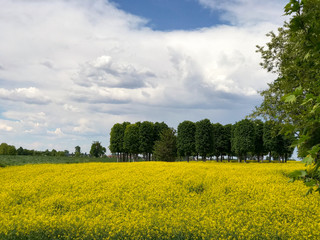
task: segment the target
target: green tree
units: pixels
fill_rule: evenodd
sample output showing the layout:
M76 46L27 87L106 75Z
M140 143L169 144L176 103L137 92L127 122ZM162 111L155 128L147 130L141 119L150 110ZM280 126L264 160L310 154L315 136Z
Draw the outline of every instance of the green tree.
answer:
M110 143L109 148L111 152L112 153L117 155L117 161L120 161L122 154L122 158L124 161L125 157L125 153L124 155L125 150L123 145L124 138L124 134L126 127L126 126L130 124L129 122L125 122L121 124L119 123L114 124L112 128L111 127L110 138Z
M169 129L164 129L160 135L160 140L156 141L154 149L154 156L156 161L166 161L171 162L175 161L177 154L177 142L176 131L173 129L167 128Z
M255 127L252 121L248 120L249 119L245 119L238 122L234 125L233 132L232 146L233 150L236 154L238 156L238 160L240 163L243 158L246 161L249 152L254 152L255 142Z
M224 155L226 154L228 141L227 137L225 134L224 130L225 130L223 125L219 123L214 123L216 124L212 124L212 137L213 141L212 148L212 154L216 156L217 162L219 159L220 156L222 161Z
M269 156L269 160L271 163L271 159L272 153L274 150L276 146L276 138L275 140L276 133L275 129L276 127L274 122L272 121L268 121L264 123L263 130L263 146L267 154L268 152Z
M106 152L106 148L103 147L99 141L94 141L91 146L90 153L90 155L95 157L97 157L95 158L100 157Z
M17 150L16 150L15 146L11 145L9 145L6 143L1 143L0 146L0 155L15 155L17 154Z
M225 147L226 153L228 156L228 161L230 161L230 157L234 155L233 154L231 146L231 142L232 134L231 136L232 130L232 124L226 124L228 125L224 125L224 129L225 141L226 141L225 143Z
M271 37L271 40L266 47L257 47L263 58L262 66L269 71L276 73L277 77L273 82L269 84L269 88L260 93L264 99L262 105L255 110L255 115L261 115L268 119L275 120L280 123L284 123L283 132L290 132L298 136L297 146L304 149L304 162L307 164L313 164L314 170L309 174L304 173L300 176L308 182L310 178L317 186L320 193L320 181L316 178L320 165L320 143L318 142L309 145L309 140L315 137L315 129L320 120L320 45L320 0L290 0L285 9L285 14L291 16L290 21L280 28L277 34L272 32L267 35Z
M294 149L292 146L293 143L295 139L293 134L283 134L279 131L275 138L274 153L278 160L283 162L287 162L288 158L293 154Z
M194 123L190 121L184 121L178 125L178 129L177 134L178 132L177 140L177 144L178 152L183 155L188 162L189 162L189 158L195 151L195 137L196 127L195 123Z
M150 161L151 159L151 155L153 151L154 143L154 125L153 123L148 121L145 121L140 124L139 131L140 150L140 152L145 154L146 158L146 160Z
M263 161L263 158L266 151L264 147L263 136L264 123L260 120L254 120L253 123L254 123L255 131L255 135L254 150L254 154L257 156L258 162Z
M213 147L212 127L212 125L209 119L203 119L203 120L196 122L196 126L195 141L196 151L202 158L205 161L208 154L212 153Z
M57 151L54 149L53 148L50 154L50 156L57 156Z
M25 150L21 147L20 146L17 150L17 155L25 155L24 152L25 154Z
M76 146L75 149L75 156L78 157L81 155L81 147L80 146Z
M0 155L8 155L8 151L9 145L6 143L1 143L0 148Z
M124 140L123 145L124 143L124 149L126 149L130 155L132 160L132 155L134 160L137 160L137 158L140 148L140 143L139 128L139 124L135 123L136 124L131 124L127 125L125 131L124 136Z
M168 129L169 129L168 125L166 123L162 122L161 123L159 122L155 122L154 125L154 143L159 140L160 140L160 137L163 130Z

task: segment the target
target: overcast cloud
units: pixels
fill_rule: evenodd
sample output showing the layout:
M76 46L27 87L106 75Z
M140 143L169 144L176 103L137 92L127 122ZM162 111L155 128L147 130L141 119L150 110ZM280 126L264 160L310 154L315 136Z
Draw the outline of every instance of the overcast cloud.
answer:
M256 90L263 90L273 77L259 67L260 57L255 51L255 46L267 42L266 33L277 28L283 22L282 11L284 5L283 1L232 0L228 1L198 0L203 7L222 10L221 17L231 24L189 31L173 31L167 32L155 31L145 26L148 20L124 12L116 8L114 4L103 0L55 0L51 1L31 0L1 0L0 17L0 101L1 105L0 126L1 141L26 148L43 150L48 149L67 150L74 151L75 145L80 145L83 151L88 151L92 141L98 140L108 147L110 129L114 123L126 121L164 121L174 128L184 120L196 121L208 117L212 122L231 123L240 120L252 110L261 100Z

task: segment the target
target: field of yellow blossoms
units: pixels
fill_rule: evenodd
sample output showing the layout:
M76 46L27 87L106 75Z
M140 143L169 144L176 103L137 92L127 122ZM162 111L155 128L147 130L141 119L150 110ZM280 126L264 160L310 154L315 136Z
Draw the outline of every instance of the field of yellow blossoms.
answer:
M127 239L320 239L320 194L305 195L307 187L301 182L288 183L288 174L294 170L304 168L304 164L292 162L286 164L274 163L250 163L246 164L230 163L196 162L185 163L139 162L141 163L94 163L72 164L40 164L0 168L0 239Z

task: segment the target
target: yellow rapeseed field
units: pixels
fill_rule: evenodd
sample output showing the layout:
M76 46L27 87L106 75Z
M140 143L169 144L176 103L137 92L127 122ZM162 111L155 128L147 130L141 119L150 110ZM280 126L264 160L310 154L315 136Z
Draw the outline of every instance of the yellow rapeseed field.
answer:
M297 169L303 169L304 165L300 163L289 163L285 164L275 163L251 163L247 164L202 162L182 163L142 162L144 163L95 163L73 164L45 164L0 168L0 239L133 239L320 239L320 194L304 196L308 188L301 182L289 183L287 174Z

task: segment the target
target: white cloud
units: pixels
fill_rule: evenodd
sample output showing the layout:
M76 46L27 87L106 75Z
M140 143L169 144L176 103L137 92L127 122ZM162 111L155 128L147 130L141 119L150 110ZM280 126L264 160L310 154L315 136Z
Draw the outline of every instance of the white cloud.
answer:
M149 79L156 77L152 72L147 69L137 67L132 64L128 63L118 63L113 61L111 56L101 56L94 60L84 65L76 78L74 79L76 84L86 87L97 85L112 88L126 88L130 89L141 88L149 85Z
M229 5L220 0L215 8L223 9L230 21L234 18L237 23L233 26L220 26L192 31L177 31L167 32L153 31L145 27L145 20L119 10L111 3L101 0L88 0L22 1L2 0L0 11L0 29L1 33L0 56L0 99L2 110L0 117L8 119L0 129L5 130L4 139L23 146L35 146L46 149L50 146L61 150L67 147L71 152L76 145L88 146L95 139L107 144L109 131L114 123L125 121L164 121L173 126L186 119L197 120L206 117L224 123L233 122L245 116L259 99L255 90L261 90L272 77L259 68L260 56L255 53L255 45L266 42L265 33L276 28L278 21L272 14L278 15L278 5L263 3L265 16L249 26L240 22L253 22L262 15L259 1L231 1ZM241 9L250 5L252 10L242 13ZM218 2L201 0L207 6ZM58 137L59 141L53 143L54 136ZM250 15L246 21L245 13ZM258 14L253 14L255 8Z
M198 0L200 4L213 10L219 10L223 13L221 18L226 21L231 23L234 25L255 25L262 22L266 23L270 23L270 22L281 25L283 22L283 11L285 4L289 1L283 0L271 0L267 1L247 0L226 0L222 1L218 0Z
M54 136L62 137L64 134L61 129L62 128L57 128L53 131L49 131L48 129L47 133L51 135L56 135Z
M9 126L8 125L4 123L0 123L0 130L5 130L3 131L11 132L13 129L13 127Z
M35 104L44 105L50 103L50 101L48 97L44 96L42 92L39 89L32 87L28 88L18 88L11 90L0 88L0 99L14 101L19 102L23 102L29 104Z

